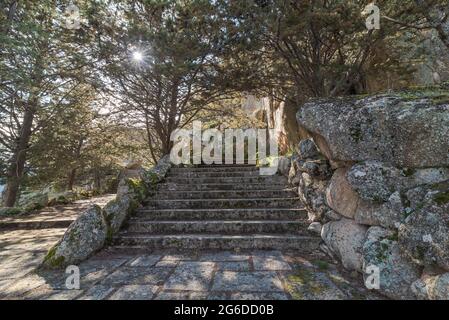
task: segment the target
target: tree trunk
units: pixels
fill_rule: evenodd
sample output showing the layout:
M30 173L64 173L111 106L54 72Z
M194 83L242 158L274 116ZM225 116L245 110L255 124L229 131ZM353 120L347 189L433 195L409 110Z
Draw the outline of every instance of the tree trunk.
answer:
M98 170L95 170L94 173L94 191L97 191L99 194L101 191L101 178L100 174Z
M71 170L68 176L67 186L67 190L72 191L73 189L74 184L76 176L77 169L75 168Z
M33 106L28 108L25 112L22 125L19 136L17 140L17 144L10 162L10 164L7 175L7 181L4 202L4 206L9 207L13 207L16 202L22 178L23 178L24 168L26 160L26 156L32 131L32 126L35 113L35 107Z

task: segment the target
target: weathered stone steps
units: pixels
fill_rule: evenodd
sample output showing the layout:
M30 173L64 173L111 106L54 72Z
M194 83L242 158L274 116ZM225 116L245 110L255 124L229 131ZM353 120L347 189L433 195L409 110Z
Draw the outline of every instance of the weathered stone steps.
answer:
M282 190L255 190L251 191L243 190L222 190L200 191L160 191L156 193L154 197L158 199L225 199L229 199L250 198L248 197L257 198L282 198L293 197L297 196L293 190L294 189L286 189Z
M254 171L258 172L259 170L260 169L254 166L250 166L246 165L248 166L234 166L230 167L222 166L212 166L194 167L188 168L190 167L182 168L173 168L170 170L170 174L184 173L189 172L199 173L216 172L236 172L234 171L243 172L254 172Z
M263 209L164 209L160 210L148 209L140 209L137 213L130 221L146 221L150 220L154 221L163 220L218 220L220 219L224 221L229 220L290 220L301 219L305 220L307 217L307 212L303 209L284 209L280 208L270 209Z
M171 178L176 178L183 179L190 178L188 179L196 178L194 179L201 178L226 178L239 177L243 178L260 177L260 172L253 170L251 171L234 171L212 172L189 172L191 171L183 172L171 173L166 177Z
M243 190L249 191L252 190L256 191L259 190L282 190L286 188L286 184L272 183L268 184L258 183L249 184L245 183L221 183L195 184L184 184L168 183L164 183L157 187L158 191L163 191L167 190L172 191L205 191L212 190L210 191L231 190L236 190L234 191Z
M112 241L116 247L133 247L149 249L199 250L260 249L297 250L303 251L316 250L321 240L307 231L307 214L305 210L299 209L300 203L294 190L287 187L287 178L279 176L260 176L258 167L249 165L222 165L218 166L201 166L193 168L172 168L165 182L159 186L151 199L147 199L143 207L128 221L126 229L119 233Z
M260 249L269 250L275 248L279 250L299 250L309 252L317 249L321 239L318 237L284 234L254 234L238 235L216 234L193 234L171 235L150 235L144 233L142 234L122 235L115 240L114 244L118 246L143 246L147 248L159 249L163 248L168 249L212 250Z
M148 208L161 209L203 209L226 208L295 208L298 204L299 198L256 198L254 199L211 199L203 200L205 199L173 200L151 200L146 203Z
M140 221L131 221L127 229L127 233L140 233L163 234L203 233L206 234L239 234L256 233L260 234L271 233L279 233L304 234L306 229L305 223L300 221L290 220L279 221L263 220L254 220L250 221L236 220L222 221L224 220L194 221L148 221L142 220Z
M240 184L252 184L256 183L271 184L287 184L287 180L285 177L277 176L261 176L247 177L243 176L241 177L225 177L193 178L167 177L165 181L169 183L186 184Z

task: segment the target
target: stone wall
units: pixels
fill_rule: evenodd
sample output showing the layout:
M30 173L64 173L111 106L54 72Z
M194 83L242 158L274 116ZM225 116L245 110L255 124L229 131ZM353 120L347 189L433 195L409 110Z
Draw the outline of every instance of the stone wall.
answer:
M367 268L374 266L380 270L380 292L393 299L449 299L449 103L432 97L406 98L399 93L362 98L351 98L313 101L305 104L297 114L297 121L309 134L311 138L300 142L298 155L292 158L288 182L298 187L298 193L309 213L310 229L320 232L323 241L321 248L333 257L341 261L345 268L367 275Z
M111 200L103 209L96 205L89 208L78 217L69 227L58 243L52 248L48 252L42 264L43 268L60 268L81 262L86 259L105 246L120 229L128 218L155 189L156 185L164 179L172 164L168 155L162 158L156 166L147 171L139 167L131 167L123 171L122 179L119 184L116 199Z

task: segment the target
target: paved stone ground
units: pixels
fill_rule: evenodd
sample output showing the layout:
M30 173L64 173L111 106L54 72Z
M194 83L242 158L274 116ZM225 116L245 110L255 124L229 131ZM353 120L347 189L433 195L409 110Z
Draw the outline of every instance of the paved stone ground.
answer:
M191 253L157 251L149 253L124 251L111 248L102 251L87 261L80 264L81 284L80 290L67 290L65 284L67 276L64 271L32 271L26 275L2 273L0 277L0 299L56 299L61 300L82 299L106 299L173 300L177 299L222 300L226 299L239 300L273 299L277 300L296 299L318 300L323 299L381 299L382 297L366 290L360 285L362 281L360 276L347 274L318 251L315 255L301 256L294 252L266 251L240 252L236 253L227 251ZM15 268L19 264L25 267L25 258L15 257L1 263L3 267Z

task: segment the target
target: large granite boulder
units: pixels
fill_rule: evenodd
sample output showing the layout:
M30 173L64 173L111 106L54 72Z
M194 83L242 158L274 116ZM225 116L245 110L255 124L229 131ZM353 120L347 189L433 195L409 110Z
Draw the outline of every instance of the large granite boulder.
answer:
M362 163L352 166L347 173L347 179L349 184L359 195L362 199L379 203L387 201L391 195L393 193L397 190L401 189L401 170L384 165L382 162L376 161L367 161Z
M397 236L393 231L379 227L371 227L366 234L366 239L363 245L363 268L365 271L369 267L375 267L379 268L380 284L380 292L393 299L413 299L414 295L410 285L420 277L420 268L408 258L403 255L396 240Z
M395 191L403 192L409 189L422 185L439 183L449 179L449 168L399 169L385 164L379 161L367 161L355 165L351 167L347 174L347 178L350 185L359 195L362 199L379 203L386 202Z
M323 226L321 233L321 237L329 249L341 260L344 267L349 270L362 271L362 248L365 238L367 227L357 224L354 220L344 219L340 219L342 220L329 222Z
M382 161L396 167L405 168L440 167L449 166L449 104L435 104L431 99L412 99L395 94L373 96L366 98L354 98L350 97L315 100L302 106L297 114L298 123L309 132L322 153L329 159L334 161L355 162L370 160Z
M413 202L409 201L407 211L409 215L399 229L399 243L402 249L419 264L425 266L431 266L436 265L445 270L449 271L449 181L435 185L419 187L409 192L407 197L414 196Z
M405 219L405 210L402 201L401 196L399 192L394 192L389 198L387 202L379 203L361 200L358 204L354 218L356 222L364 225L375 226L380 226L391 229L397 229L402 221Z
M43 266L49 268L60 268L69 265L76 264L86 259L95 252L102 248L106 240L108 232L108 227L101 210L100 206L94 205L79 216L76 221L71 224L60 241L48 252L43 262Z
M347 169L343 168L338 168L335 172L327 188L326 193L326 201L328 206L343 216L349 218L353 219L356 213L356 212L360 198L357 193L353 190L351 186L348 182L346 177Z

